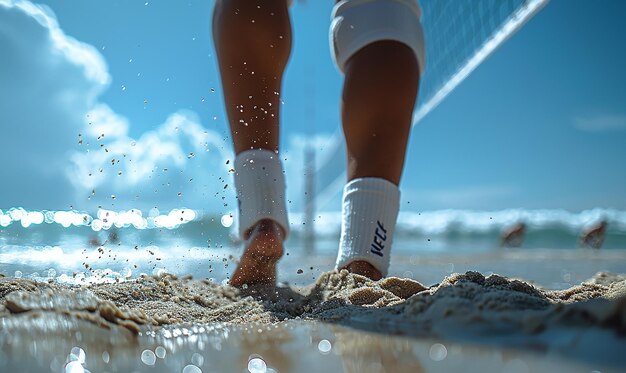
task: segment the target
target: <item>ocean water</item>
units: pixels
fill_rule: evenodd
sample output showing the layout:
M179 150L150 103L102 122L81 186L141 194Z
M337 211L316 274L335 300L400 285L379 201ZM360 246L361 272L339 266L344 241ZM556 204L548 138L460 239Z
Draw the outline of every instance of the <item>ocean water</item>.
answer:
M209 215L190 209L175 209L169 212L129 210L123 211L100 210L93 214L75 211L28 211L18 208L0 210L0 273L12 276L79 284L94 281L114 281L131 278L144 274L173 273L181 275L187 274L223 283L234 269L236 257L241 253L242 245L237 238L235 218L231 215ZM626 272L626 211L598 209L574 213L561 210L528 210L516 209L496 211L447 210L400 214L393 247L391 274L415 278L425 283L436 283L447 274L469 270L503 273L510 276L523 277L554 288L563 288L582 281L599 271ZM304 285L313 281L322 272L332 269L340 233L340 213L320 213L308 228L300 214L291 214L291 234L286 244L286 255L279 265L279 280ZM580 248L580 233L602 220L609 222L602 250ZM524 222L527 228L521 248L513 249L499 248L501 231L519 222Z

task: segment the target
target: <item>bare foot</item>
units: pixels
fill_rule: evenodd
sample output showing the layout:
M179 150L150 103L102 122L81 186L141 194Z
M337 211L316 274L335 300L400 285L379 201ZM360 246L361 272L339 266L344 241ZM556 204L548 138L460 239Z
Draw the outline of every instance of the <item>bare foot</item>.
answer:
M231 286L240 287L244 285L265 284L274 284L276 280L276 267L277 261L283 256L283 235L282 230L273 220L262 220L253 228L246 242L246 247L237 267L229 282Z
M382 274L374 267L369 263L365 261L359 261L354 261L349 264L345 267L349 272L367 277L375 281L382 279Z

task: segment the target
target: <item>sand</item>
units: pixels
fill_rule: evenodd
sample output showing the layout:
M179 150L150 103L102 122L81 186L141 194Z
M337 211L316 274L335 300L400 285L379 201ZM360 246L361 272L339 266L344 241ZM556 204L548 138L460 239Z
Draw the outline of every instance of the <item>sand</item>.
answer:
M58 313L91 321L106 328L120 325L136 333L143 328L150 329L169 324L192 323L202 324L220 322L239 324L253 322L268 324L295 318L344 323L371 321L375 324L413 324L409 334L426 335L440 324L471 324L474 329L480 322L495 328L501 324L531 333L559 324L607 327L626 334L626 276L604 273L600 273L583 283L565 290L554 291L540 288L520 280L513 280L494 274L486 277L477 272L454 274L443 279L440 284L428 288L414 280L392 277L377 281L343 271L323 273L314 285L303 288L277 287L256 287L242 290L208 281L170 275L148 276L125 282L72 287L54 283L43 283L7 277L0 277L0 317L4 318L30 314Z

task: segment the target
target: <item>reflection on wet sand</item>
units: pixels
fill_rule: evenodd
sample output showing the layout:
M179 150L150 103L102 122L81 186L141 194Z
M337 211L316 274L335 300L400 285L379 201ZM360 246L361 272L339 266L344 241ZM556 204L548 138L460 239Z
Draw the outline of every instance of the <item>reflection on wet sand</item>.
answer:
M280 346L287 346L294 343L296 338L295 333L287 328L278 327L278 325L257 325L253 324L243 328L241 332L244 337L241 341L240 355L236 361L243 366L249 367L248 371L264 371L262 366L281 372L287 372L298 371L298 363L296 359L292 359L292 355L298 355L293 351L288 351Z
M427 348L422 344L416 343L412 340L393 336L365 333L356 333L352 330L339 327L333 327L336 338L334 349L341 358L344 372L353 373L395 372L400 373L420 373L425 371L413 352L413 349Z
M549 354L545 355L497 348L373 333L312 321L295 320L268 325L264 324L232 325L219 324L207 325L181 325L135 336L121 328L115 328L106 333L91 323L61 315L28 316L21 320L4 319L0 336L0 371L103 372L180 372L187 373L210 372L345 372L349 373L458 371L471 372L532 372L553 371L586 372L594 370L590 365L576 364ZM619 370L602 369L602 373Z

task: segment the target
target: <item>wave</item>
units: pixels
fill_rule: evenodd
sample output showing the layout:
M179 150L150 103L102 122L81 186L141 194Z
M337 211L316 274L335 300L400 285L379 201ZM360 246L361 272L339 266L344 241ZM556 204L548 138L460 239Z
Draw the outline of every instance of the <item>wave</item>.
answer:
M534 210L520 209L510 209L494 211L460 210L443 210L419 212L401 212L398 219L397 232L416 232L421 234L440 235L451 233L485 233L495 231L500 231L519 222L525 223L530 230L555 229L560 229L572 232L577 232L603 220L614 230L626 233L626 211L599 208L578 212L570 212L565 210L545 209ZM335 212L318 214L314 222L316 232L322 234L338 234L340 229L340 212ZM299 231L303 230L303 216L299 214L292 214L292 229Z
M444 210L420 212L400 212L394 238L394 247L400 246L409 249L450 251L491 249L499 246L502 233L520 222L526 224L522 247L527 248L545 248L566 249L580 247L580 234L602 221L608 222L603 248L618 249L626 249L626 211L598 208L579 212L570 212L565 210L545 209L532 210L522 209L510 209L494 211L459 210ZM340 232L341 217L339 212L318 214L314 224L314 237L338 239ZM301 239L310 235L306 230L308 226L301 215L292 215L292 234Z
M28 211L18 207L0 212L0 245L85 245L88 241L92 246L106 241L111 242L123 238L125 243L131 241L165 246L182 245L205 247L215 247L219 245L236 245L236 220L232 213L212 214L185 208L175 209L163 214L154 209L145 214L135 209L120 211L99 210L94 216L86 212L68 211ZM502 232L513 225L522 222L526 224L526 242L535 242L537 246L550 247L560 246L559 242L566 242L568 247L586 229L601 221L607 221L607 242L613 247L626 248L626 211L598 208L579 212L550 209L510 209L494 211L460 210L445 210L418 212L402 212L399 216L395 240L409 240L425 237L442 240L478 240L482 242L495 242ZM303 214L290 213L292 243L301 240L312 232L319 239L338 239L340 232L341 212L318 213L312 224L305 221Z

